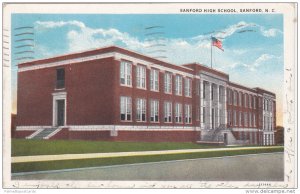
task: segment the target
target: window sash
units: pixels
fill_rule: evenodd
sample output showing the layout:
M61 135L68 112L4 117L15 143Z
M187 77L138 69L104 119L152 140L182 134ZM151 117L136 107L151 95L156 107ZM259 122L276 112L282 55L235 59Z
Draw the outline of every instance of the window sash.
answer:
M151 100L150 103L150 122L159 122L159 101L157 100Z
M190 97L191 97L191 87L192 89L191 84L191 79L187 78L185 78L185 96Z
M131 63L125 61L121 61L120 68L120 84L122 85L131 86L132 84L132 75L131 77L132 72L131 67L132 67Z
M159 91L159 71L154 69L151 69L150 74L150 90L155 91Z
M146 86L146 69L145 67L141 65L137 65L136 77L137 79L136 78L137 84L137 88L144 88L145 90Z
M244 113L244 126L248 126L248 114L246 113Z
M176 75L175 80L175 85L176 83L175 88L175 94L178 95L182 95L182 76Z
M165 93L172 93L172 74L170 73L165 73L164 80L165 78L164 82L165 80L165 85L164 83L165 89Z
M168 123L172 122L172 103L170 102L165 102L164 107L164 119L166 123Z
M176 103L175 106L175 122L178 123L182 123L182 104L178 103Z
M131 97L127 97L121 96L120 99L120 117L121 121L131 121L132 119L131 120L132 108Z
M138 98L136 102L137 102L136 105L136 121L143 122L147 121L146 120L146 101L147 100L143 99Z
M191 105L185 105L185 123L190 124L192 123L192 112Z

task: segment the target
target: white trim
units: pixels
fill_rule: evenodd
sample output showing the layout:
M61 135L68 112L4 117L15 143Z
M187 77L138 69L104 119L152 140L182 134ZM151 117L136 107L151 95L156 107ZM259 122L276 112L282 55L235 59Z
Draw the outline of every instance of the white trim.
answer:
M52 110L52 126L56 127L57 125L57 121L56 117L57 113L57 108L56 101L59 100L63 100L65 101L64 106L65 104L64 111L64 126L66 126L67 120L67 93L65 92L55 92L51 94L53 95L52 107L53 108Z
M74 125L72 126L66 126L68 127L70 131L106 131L110 130L125 131L200 131L200 127L186 126L185 127L179 126L143 126L123 125Z
M174 74L179 74L188 77L193 78L194 76L193 74L184 72L179 70L176 70L172 68L165 67L161 65L155 64L151 62L141 59L136 58L129 55L127 55L117 52L111 52L107 53L104 53L96 55L84 57L81 57L73 59L64 60L48 63L42 63L42 64L23 67L18 68L18 72L23 72L27 71L40 69L53 67L72 64L77 63L95 60L100 59L113 57L118 60L127 60L133 62L132 66L133 65L140 64L147 66L147 68L152 68L150 67L156 68L162 71L166 71L170 72ZM192 69L187 68L180 66L177 67L192 71ZM169 64L172 65L174 64Z
M229 78L227 79L228 78L224 78L215 74L212 73L204 70L200 70L200 77L206 76L212 78L225 82L229 82Z
M231 128L233 132L234 131L249 131L256 132L260 130L261 129L255 128Z
M41 129L47 128L51 128L53 126L17 126L16 129L16 131L35 131Z
M108 53L100 54L91 56L75 58L76 59L71 59L56 61L57 62L43 63L38 65L34 65L25 67L20 67L18 71L18 72L22 72L27 71L40 69L54 67L59 66L66 65L83 62L88 61L89 61L106 58L113 57L115 56L115 54L114 52L110 52Z

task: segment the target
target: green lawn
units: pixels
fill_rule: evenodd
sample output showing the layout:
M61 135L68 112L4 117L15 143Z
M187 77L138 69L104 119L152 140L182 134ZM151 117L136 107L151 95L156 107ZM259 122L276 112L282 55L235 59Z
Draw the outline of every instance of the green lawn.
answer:
M145 142L119 142L97 141L91 141L69 140L36 140L16 139L12 139L12 156L42 155L63 154L93 153L117 152L138 151L148 151L165 150L188 149L194 149L220 147L222 146L199 145L194 143L162 142L163 143Z
M281 148L274 148L251 150L242 150L226 151L206 152L198 153L176 154L161 155L147 156L140 156L122 157L112 158L92 159L70 160L58 161L40 162L18 163L12 163L12 173L21 172L41 171L48 170L54 170L75 168L90 167L123 164L140 163L149 162L164 161L184 159L201 158L215 157L248 154L264 153L275 152L283 152L283 147ZM187 146L186 149L191 147L187 147L191 144L182 144ZM176 145L173 145L172 148L175 149ZM158 145L165 145L164 143ZM170 145L167 142L166 145ZM144 143L141 144L144 145Z

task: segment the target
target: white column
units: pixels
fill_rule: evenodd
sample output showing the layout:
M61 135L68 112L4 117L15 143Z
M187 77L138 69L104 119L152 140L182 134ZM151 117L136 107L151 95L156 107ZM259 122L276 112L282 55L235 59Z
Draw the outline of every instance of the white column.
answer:
M218 84L216 88L218 88L215 90L217 90L216 94L217 98L217 111L218 117L217 118L216 127L219 127L220 123L220 113L219 109L220 111L219 106L219 91L220 87Z
M224 123L227 128L227 88L225 84L224 86Z
M209 93L208 97L209 95L209 100L208 98L209 102L209 111L208 109L209 115L209 129L213 128L212 127L212 110L211 112L212 106L212 97L211 93L212 89L212 85L209 81L208 83Z
M201 79L200 82L200 128L203 129L204 129L203 114L204 101L203 96L204 90L203 83L204 83L202 79L200 78Z

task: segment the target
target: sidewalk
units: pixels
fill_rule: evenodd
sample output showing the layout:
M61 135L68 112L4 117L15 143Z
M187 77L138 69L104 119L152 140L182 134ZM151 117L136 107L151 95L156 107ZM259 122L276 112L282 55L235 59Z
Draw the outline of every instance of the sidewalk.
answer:
M97 153L75 154L70 154L50 155L46 155L24 156L20 156L12 157L12 163L37 162L50 161L65 160L82 159L103 158L121 157L134 156L148 156L153 155L174 154L196 153L207 152L227 151L242 150L254 150L265 149L278 148L282 148L282 146L271 146L265 147L261 146L263 147L249 147L227 148L221 148L199 149L193 149L171 150L149 151L124 152L102 153Z

